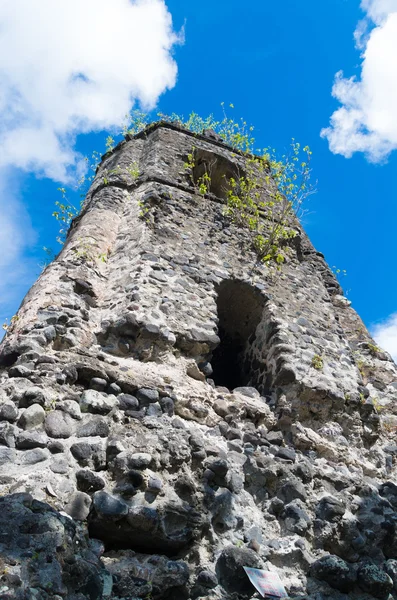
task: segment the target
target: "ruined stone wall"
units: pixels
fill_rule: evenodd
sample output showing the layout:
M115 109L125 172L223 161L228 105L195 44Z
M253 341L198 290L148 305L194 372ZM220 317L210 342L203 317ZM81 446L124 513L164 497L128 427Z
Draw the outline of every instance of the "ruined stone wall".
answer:
M74 598L226 598L252 597L252 592L241 565L278 570L291 596L312 592L313 599L386 597L392 591L397 545L393 530L397 500L394 483L396 445L386 437L395 435L397 371L389 356L376 347L327 266L298 223L287 261L279 271L258 263L247 232L224 217L223 179L245 171L245 158L212 136L195 136L172 125L160 124L122 143L104 157L79 217L75 220L61 254L43 272L22 303L17 318L0 347L0 489L8 510L20 516L34 531L34 511L40 513L49 548L53 542L51 531L63 531L65 550L51 562L61 597ZM17 597L53 598L53 591L37 574L44 573L46 546L31 538L31 556L21 557L15 532L0 547L5 562L18 555L12 571L21 583L5 582ZM210 194L203 198L196 190L184 164L193 147L197 157L212 164L214 178ZM79 562L81 576L73 578L66 567L65 555ZM376 595L368 580L384 577L384 596Z

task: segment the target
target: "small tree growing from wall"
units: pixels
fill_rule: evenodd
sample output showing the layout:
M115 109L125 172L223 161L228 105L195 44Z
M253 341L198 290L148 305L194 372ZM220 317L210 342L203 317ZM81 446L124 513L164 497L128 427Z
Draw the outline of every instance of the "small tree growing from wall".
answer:
M306 145L301 152L301 146L292 139L290 153L277 160L275 151L266 149L260 157L248 157L246 172L242 176L230 179L227 200L226 213L234 222L248 230L251 235L252 244L260 260L264 262L275 261L278 265L285 261L285 253L288 241L296 236L295 218L302 216L302 206L306 198L315 191L310 184L310 165L311 151Z

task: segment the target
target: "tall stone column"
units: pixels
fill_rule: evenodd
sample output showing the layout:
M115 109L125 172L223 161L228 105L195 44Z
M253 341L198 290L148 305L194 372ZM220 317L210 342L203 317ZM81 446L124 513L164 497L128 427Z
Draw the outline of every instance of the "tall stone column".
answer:
M127 138L103 159L84 204L58 257L45 269L24 300L0 349L0 487L7 515L40 512L66 526L62 510L77 523L82 536L87 528L94 574L78 583L69 574L55 544L58 597L75 598L230 598L252 590L242 566L277 569L289 590L305 591L304 575L346 592L368 584L349 566L371 556L383 574L385 559L397 558L397 550L383 526L393 518L397 495L387 481L395 471L396 446L386 438L395 433L396 368L390 357L375 345L320 254L314 249L298 221L290 223L298 231L280 271L258 262L248 231L232 222L224 213L228 180L246 171L248 158L223 144L211 131L198 136L167 123L157 123L133 138ZM32 565L32 555L27 558L36 578L25 573L22 584L9 583L10 589L35 589L32 598L54 598L54 588L40 581L40 561ZM345 584L330 576L333 566L309 568L311 562L325 551L336 555L351 576ZM210 192L200 196L196 184L207 168L211 170ZM372 537L361 530L369 525L364 508L384 511L372 526ZM69 553L84 563L84 574L90 561L65 538ZM10 561L14 552L22 565L24 558L5 541L4 556ZM99 551L92 538L104 543L103 566L98 561ZM189 154L195 155L193 172L184 166ZM274 184L268 182L260 192L266 197Z

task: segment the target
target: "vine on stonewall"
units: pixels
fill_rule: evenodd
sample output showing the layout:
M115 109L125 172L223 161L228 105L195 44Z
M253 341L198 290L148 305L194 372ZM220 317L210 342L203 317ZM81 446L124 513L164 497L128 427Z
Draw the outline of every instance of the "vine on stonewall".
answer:
M298 232L293 225L293 216L301 217L303 210L303 201L315 191L310 183L310 166L311 152L308 146L301 149L301 145L292 140L289 154L278 159L274 150L265 149L261 156L247 156L244 173L238 172L235 177L225 179L226 203L224 213L236 226L245 228L249 233L252 246L261 262L274 262L279 266L285 261L288 250L288 241L294 238ZM193 147L184 165L190 182L196 189L197 193L204 196L210 193L213 165L207 163L205 173L195 180L193 174L195 166L195 148Z
M302 150L300 144L292 140L289 152L278 159L275 150L266 148L260 156L247 158L245 173L230 179L225 213L236 224L247 229L250 233L252 245L260 261L265 263L274 262L279 265L285 261L289 246L288 242L298 234L294 224L294 216L301 217L303 213L303 204L305 199L315 191L310 182L310 167L311 151L307 145Z
M195 147L193 147L192 152L188 154L186 162L184 163L184 167L187 172L189 181L191 185L196 188L197 192L204 197L211 191L211 168L214 164L209 164L203 174L195 180L193 175L195 166L196 166L195 159Z

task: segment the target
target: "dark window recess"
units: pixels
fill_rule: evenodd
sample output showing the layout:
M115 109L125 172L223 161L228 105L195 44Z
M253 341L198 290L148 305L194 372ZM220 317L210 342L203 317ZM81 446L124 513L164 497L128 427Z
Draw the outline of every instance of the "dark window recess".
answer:
M228 183L231 178L238 179L238 171L236 165L222 156L200 149L196 149L194 157L195 165L193 169L193 179L195 184L199 183L201 177L207 172L211 179L209 192L221 199L226 199L229 187Z
M248 284L237 280L228 280L221 283L218 288L217 306L219 319L218 328L218 334L220 338L220 343L213 353L211 361L214 381L217 386L223 386L229 389L249 385L255 385L249 354L256 337L256 329L261 320L265 302L259 291Z
M10 350L5 346L1 355L0 353L0 366L9 367L10 367L15 364L18 359L20 355L20 353L16 351L12 350Z

